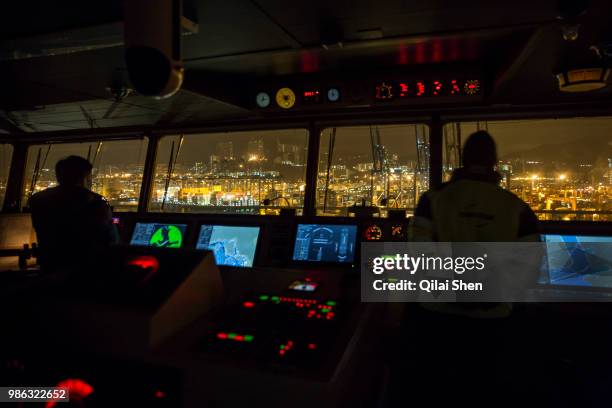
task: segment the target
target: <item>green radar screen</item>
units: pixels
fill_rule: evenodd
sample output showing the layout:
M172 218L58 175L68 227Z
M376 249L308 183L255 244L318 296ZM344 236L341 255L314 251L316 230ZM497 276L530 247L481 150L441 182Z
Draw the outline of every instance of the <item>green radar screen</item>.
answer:
M151 246L157 247L172 248L181 248L183 239L183 234L181 230L177 227L173 225L164 225L157 229L152 235L149 242Z

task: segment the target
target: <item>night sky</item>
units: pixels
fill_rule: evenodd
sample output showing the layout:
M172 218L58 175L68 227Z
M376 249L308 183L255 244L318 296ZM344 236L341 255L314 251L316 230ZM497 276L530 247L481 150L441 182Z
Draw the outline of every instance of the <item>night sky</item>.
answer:
M534 120L488 122L486 125L498 144L498 151L500 158L511 156L543 147L537 150L541 160L554 160L558 153L554 147L564 145L566 149L580 149L583 155L604 158L612 157L612 118L578 118L580 119ZM275 154L277 142L302 146L307 145L307 132L301 129L186 135L179 162L190 166L197 161L208 163L209 156L216 153L217 142L233 140L234 156L240 157L246 153L248 141L262 137L264 141L266 154ZM371 158L370 130L368 126L338 128L334 153L334 158L353 159L358 155L365 159ZM143 163L146 152L146 140L118 141L104 142L96 164L99 166ZM386 125L380 127L381 139L389 154L398 154L401 160L412 160L416 158L415 125ZM54 144L44 167L52 169L56 161L71 154L77 154L86 157L90 145L95 152L97 143ZM178 141L178 135L163 138L158 151L158 163L167 163L171 141ZM471 132L476 130L476 123L463 123L461 126L463 143ZM323 130L323 137L321 141L321 152L327 152L330 129ZM39 146L31 148L28 160L28 170L33 168ZM42 153L44 157L48 147L43 146ZM481 128L485 128L485 122L480 122Z

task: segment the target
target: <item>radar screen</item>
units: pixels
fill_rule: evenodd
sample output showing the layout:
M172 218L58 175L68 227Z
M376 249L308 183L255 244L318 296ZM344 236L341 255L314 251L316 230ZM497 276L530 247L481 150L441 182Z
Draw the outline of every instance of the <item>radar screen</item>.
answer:
M400 224L396 224L398 225L392 225L391 228L391 239L394 241L406 241L407 239L407 229L406 225Z
M165 248L182 248L184 237L187 226L186 224L143 223L138 222L135 226L130 243L131 245L140 246L160 247Z
M293 261L327 262L348 263L353 262L355 253L357 227L354 225L331 225L309 224L298 224L297 232L294 245Z
M216 264L219 265L245 267L253 267L255 254L260 227L234 226L212 225L202 225L200 231L196 247L199 250L207 249L212 251L215 257Z
M363 236L366 241L379 241L383 239L383 233L381 227L375 224L373 224L366 227L363 233Z

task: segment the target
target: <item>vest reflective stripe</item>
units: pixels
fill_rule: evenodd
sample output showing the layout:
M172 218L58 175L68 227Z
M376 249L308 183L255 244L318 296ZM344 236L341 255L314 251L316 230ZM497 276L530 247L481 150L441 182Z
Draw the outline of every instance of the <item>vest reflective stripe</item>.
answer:
M445 188L430 192L431 210L433 226L436 241L447 242L495 242L514 241L518 239L520 215L525 205L520 199L495 184L484 182L464 179L448 184Z

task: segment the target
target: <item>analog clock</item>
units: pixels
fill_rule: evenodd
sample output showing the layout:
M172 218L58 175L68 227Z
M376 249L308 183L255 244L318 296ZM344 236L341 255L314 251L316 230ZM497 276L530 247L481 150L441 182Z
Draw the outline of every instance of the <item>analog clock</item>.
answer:
M265 108L269 106L271 101L270 95L268 93L264 92L259 92L256 96L256 103L259 108Z
M288 109L292 108L295 104L296 100L296 96L293 90L285 87L278 90L276 94L276 102L278 106L284 109Z
M336 88L329 88L327 92L327 97L328 101L333 102L337 102L340 98L340 91Z

